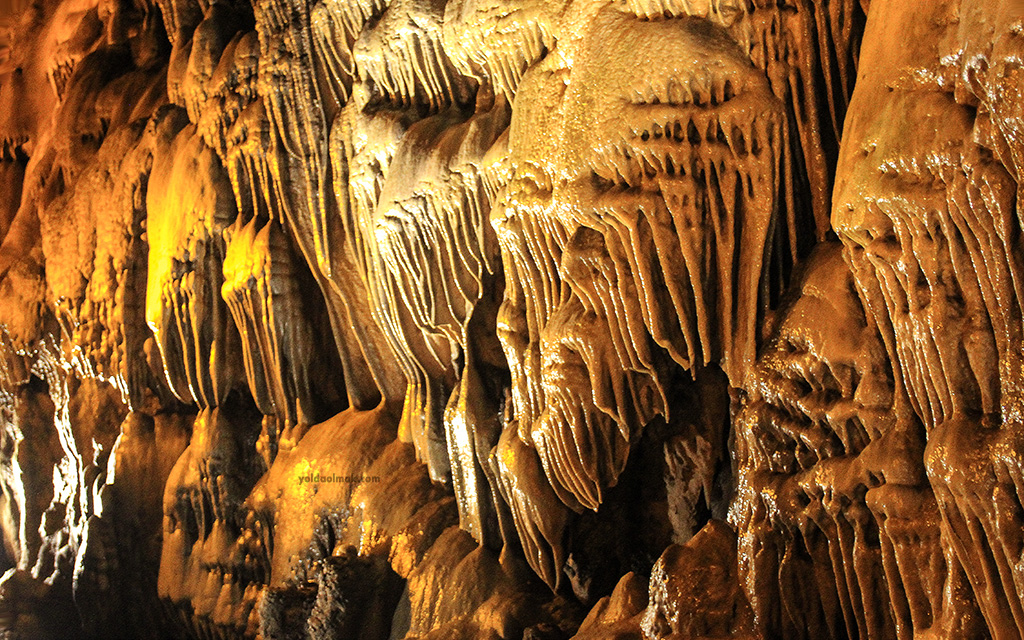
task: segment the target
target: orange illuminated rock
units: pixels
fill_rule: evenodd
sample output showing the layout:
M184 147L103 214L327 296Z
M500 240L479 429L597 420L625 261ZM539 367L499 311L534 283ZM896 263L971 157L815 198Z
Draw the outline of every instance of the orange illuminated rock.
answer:
M1016 0L244 0L41 0L0 25L0 543L0 636L74 638L136 637L564 640L568 638L1012 638L1024 634L1024 405L1024 255L1021 204L1024 17Z

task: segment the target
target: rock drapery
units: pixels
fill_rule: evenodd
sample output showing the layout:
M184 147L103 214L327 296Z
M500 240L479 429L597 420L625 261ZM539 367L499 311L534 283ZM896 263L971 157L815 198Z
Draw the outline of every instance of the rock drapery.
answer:
M164 0L41 0L0 20L0 564L0 634L13 638L645 638L1016 638L1024 634L1024 277L1020 174L1024 161L1024 7L1012 0Z

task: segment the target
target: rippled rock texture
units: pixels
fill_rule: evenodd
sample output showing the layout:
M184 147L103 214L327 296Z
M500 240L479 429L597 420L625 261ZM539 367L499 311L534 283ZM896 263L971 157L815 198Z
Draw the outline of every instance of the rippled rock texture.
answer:
M39 0L17 15L0 15L0 534L0 638L512 639L1018 638L1024 636L1024 222L1019 193L1024 160L1024 5L1012 0L199 0Z

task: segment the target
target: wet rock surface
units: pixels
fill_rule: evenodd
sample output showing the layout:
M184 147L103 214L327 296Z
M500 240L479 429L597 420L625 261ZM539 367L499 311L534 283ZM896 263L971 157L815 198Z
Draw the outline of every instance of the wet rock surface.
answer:
M1016 638L1024 634L1024 306L1021 202L1024 12L1015 2L898 0L42 0L16 15L0 15L0 630L2 638L342 638L355 640L793 638Z

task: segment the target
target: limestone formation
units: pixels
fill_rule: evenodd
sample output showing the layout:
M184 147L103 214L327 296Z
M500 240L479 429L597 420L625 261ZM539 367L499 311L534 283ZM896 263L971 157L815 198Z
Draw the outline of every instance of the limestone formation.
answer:
M1024 254L1020 189L1024 158L1024 6L1013 0L39 0L13 14L0 4L0 630L4 638L284 638L565 640L687 638L1015 638L1024 635Z

